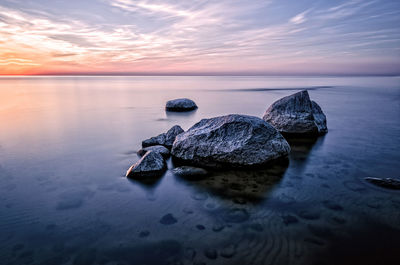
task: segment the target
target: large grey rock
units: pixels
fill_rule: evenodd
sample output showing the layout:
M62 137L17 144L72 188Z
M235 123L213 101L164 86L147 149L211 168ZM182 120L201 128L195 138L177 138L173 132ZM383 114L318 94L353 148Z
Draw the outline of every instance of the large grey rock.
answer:
M184 111L190 111L198 108L194 101L186 98L179 98L181 99L176 99L167 101L166 106L166 110L169 111L183 112Z
M160 145L164 146L170 149L177 135L184 132L184 131L179 125L175 125L165 133L159 135L146 140L142 141L142 146L143 148L151 146Z
M204 119L193 126L187 131L177 136L172 148L171 154L177 159L191 164L208 167L235 166L254 166L264 164L272 160L287 156L290 151L289 144L277 130L268 123L257 117L233 114L232 115L222 116L209 119Z
M160 176L164 173L167 168L166 162L161 154L157 152L152 151L148 151L140 160L129 168L126 174L127 177L132 178L141 179L149 177L156 177Z
M304 134L317 135L326 133L328 131L327 126L326 117L317 103L313 101L311 101L307 90L305 90L283 98L275 102L268 108L263 117L264 120L270 123L279 131L284 134L290 135L291 134Z
M153 145L155 146L151 146L140 149L137 153L139 156L143 156L149 151L153 151L159 153L165 158L169 157L170 153L169 148L168 150L165 146L159 145Z

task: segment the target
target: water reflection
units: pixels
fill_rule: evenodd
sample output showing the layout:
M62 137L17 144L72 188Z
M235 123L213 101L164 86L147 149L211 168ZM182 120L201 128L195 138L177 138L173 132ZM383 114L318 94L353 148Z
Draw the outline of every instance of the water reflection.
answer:
M200 179L194 180L184 179L180 177L175 177L181 182L193 187L196 191L206 191L219 198L225 200L232 201L239 204L244 204L247 202L259 203L268 197L269 192L279 183L288 167L288 160L283 160L265 168L253 169L230 169L211 172L210 176Z
M169 119L180 119L194 116L196 114L197 110L198 109L193 110L184 112L179 112L165 111L166 115Z
M286 137L286 139L290 145L291 149L290 155L289 155L291 163L301 172L307 164L310 155L312 150L316 150L318 147L322 146L325 138L325 135L321 136L316 136L302 137L298 136L294 137Z
M162 176L157 176L159 177L149 177L141 179L135 179L127 178L128 181L135 185L137 185L147 190L154 190L160 182L160 181L162 178Z

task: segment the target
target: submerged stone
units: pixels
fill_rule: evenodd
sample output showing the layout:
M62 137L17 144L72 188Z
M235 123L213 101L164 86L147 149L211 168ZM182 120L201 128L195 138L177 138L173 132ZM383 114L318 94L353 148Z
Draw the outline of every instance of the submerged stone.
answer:
M225 258L229 258L233 257L236 253L236 246L232 244L230 245L229 245L223 248L221 252L220 253L221 256Z
M187 166L183 166L175 168L171 171L175 174L174 175L184 178L191 178L189 179L196 178L201 178L207 176L208 174L207 170L206 170L202 168Z
M375 185L385 188L389 189L400 190L400 180L391 178L378 178L367 177L365 180Z
M165 215L160 219L160 223L164 225L171 225L177 223L177 219L171 214L170 213Z
M217 251L214 249L208 248L204 250L204 255L208 258L213 260L217 259L218 255Z

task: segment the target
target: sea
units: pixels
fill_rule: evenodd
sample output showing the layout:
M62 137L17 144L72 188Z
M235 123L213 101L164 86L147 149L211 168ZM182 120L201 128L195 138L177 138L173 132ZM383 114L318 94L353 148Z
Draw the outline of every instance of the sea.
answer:
M400 178L400 77L392 76L327 77L265 76L2 76L0 80L0 264L72 265L235 264L239 265L254 264L400 264L400 191L382 188L365 181L367 177ZM260 169L229 169L213 172L208 178L197 180L180 178L172 173L173 162L168 160L168 170L162 177L148 181L136 181L125 178L126 170L140 159L137 154L143 140L167 131L171 126L180 125L185 131L202 119L234 113L262 117L266 109L276 100L305 89L321 107L327 117L328 133L317 138L292 141L288 164L271 165ZM165 112L165 102L171 99L184 97L194 100L200 108L187 113Z

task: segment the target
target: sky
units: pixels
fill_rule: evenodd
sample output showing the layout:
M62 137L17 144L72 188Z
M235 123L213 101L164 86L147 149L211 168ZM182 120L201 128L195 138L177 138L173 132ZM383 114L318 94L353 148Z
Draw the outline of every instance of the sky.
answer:
M25 0L0 0L0 75L69 74L296 74L330 74L334 75L383 74L400 74L400 0L250 0L193 0L189 1L169 0Z

